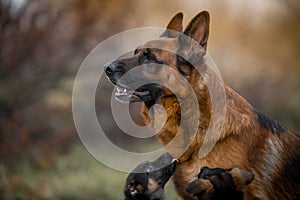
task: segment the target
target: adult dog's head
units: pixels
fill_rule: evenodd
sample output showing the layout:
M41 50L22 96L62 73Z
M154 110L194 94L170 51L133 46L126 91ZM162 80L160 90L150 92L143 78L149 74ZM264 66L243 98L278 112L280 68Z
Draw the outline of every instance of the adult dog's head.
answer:
M162 98L176 95L178 98L178 95L183 98L187 95L186 89L180 86L178 82L178 78L173 76L171 72L160 66L166 65L181 76L185 77L189 82L193 82L201 80L201 76L194 66L196 62L199 68L203 62L203 57L206 53L207 42L209 33L209 14L207 11L203 11L194 17L182 33L182 24L183 14L181 13L176 14L170 21L164 33L158 39L150 41L138 47L134 50L134 55L120 57L105 65L105 72L110 81L117 86L117 91L115 95L118 100L128 102L145 102L146 106L149 107L158 102ZM131 83L137 79L152 80L156 78L164 79L168 85L176 85L177 91L171 90L167 87L157 83L151 83L145 84L137 88L134 88ZM132 75L123 80L121 77L134 68L142 65L147 69L136 75ZM193 86L195 84L189 84ZM166 49L171 49L171 51Z

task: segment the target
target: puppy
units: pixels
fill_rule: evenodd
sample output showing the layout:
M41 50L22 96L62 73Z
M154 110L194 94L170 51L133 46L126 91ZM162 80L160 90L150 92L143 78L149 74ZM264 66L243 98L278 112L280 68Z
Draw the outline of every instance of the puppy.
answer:
M200 172L198 176L198 179L192 182L186 187L185 191L193 196L197 197L198 199L205 200L244 200L244 193L246 189L246 186L252 182L254 178L254 173L250 172L234 167L229 169L215 168L202 167Z
M156 160L152 162L147 161L139 165L128 175L124 189L125 200L164 200L164 187L165 185L173 174L176 168L177 161L171 156L167 153L165 153Z

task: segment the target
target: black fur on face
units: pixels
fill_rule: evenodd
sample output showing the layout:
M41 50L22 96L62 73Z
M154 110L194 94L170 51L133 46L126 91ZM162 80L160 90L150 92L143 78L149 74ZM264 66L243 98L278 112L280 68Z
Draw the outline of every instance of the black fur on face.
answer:
M148 161L139 165L128 175L124 189L125 200L164 200L164 187L165 185L173 174L176 168L176 163L172 157L169 154L165 153L156 160L152 162Z

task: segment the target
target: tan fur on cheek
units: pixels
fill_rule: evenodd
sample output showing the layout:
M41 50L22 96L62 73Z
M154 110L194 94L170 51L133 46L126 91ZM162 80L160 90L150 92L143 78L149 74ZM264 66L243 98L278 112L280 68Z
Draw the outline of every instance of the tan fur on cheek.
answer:
M207 185L207 188L203 195L202 195L201 199L204 200L210 200L214 192L214 190L213 186L209 181L209 185Z
M144 187L143 189L142 185L139 184L136 188L137 193L141 194L142 193L144 192Z
M206 192L208 193L212 193L214 189L213 186L209 180L205 179L200 179L199 183L201 186L202 187L206 188Z
M157 182L154 180L150 178L148 184L148 189L150 193L155 192L153 191L157 190L158 186Z
M136 196L138 194L142 194L144 191L144 189L142 185L139 184L135 187L131 185L128 185L127 190L129 191L133 190L134 191L129 193L133 196Z
M205 190L201 195L197 195L199 199L206 200L210 200L212 196L212 195L214 192L214 188L212 184L209 180L205 179L201 179L197 180L198 182L198 187L203 188L205 188Z

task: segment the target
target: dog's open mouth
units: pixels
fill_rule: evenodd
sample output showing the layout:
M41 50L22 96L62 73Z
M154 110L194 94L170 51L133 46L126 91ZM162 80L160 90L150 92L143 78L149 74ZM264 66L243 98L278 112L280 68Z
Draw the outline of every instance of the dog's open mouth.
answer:
M117 100L123 103L134 102L139 102L143 101L143 97L149 95L150 93L150 91L139 88L135 90L126 88L119 86L117 86L117 92L116 90L115 96L116 100Z

